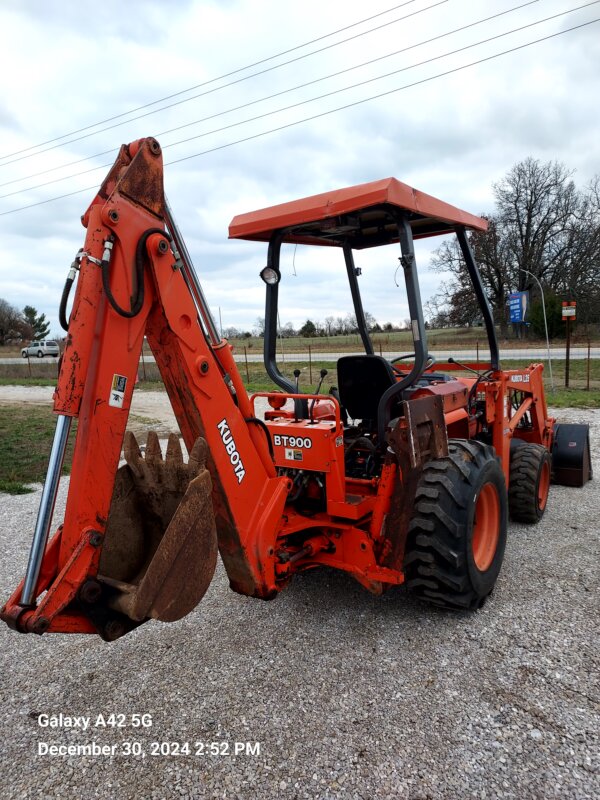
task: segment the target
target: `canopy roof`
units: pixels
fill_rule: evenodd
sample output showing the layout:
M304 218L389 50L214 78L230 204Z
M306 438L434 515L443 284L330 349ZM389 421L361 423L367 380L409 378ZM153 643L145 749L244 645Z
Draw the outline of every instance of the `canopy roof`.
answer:
M236 216L229 225L229 238L269 241L275 231L286 229L283 242L338 246L349 243L355 250L398 241L397 218L399 212L406 212L415 238L445 234L459 227L483 231L487 230L487 221L413 188L393 178L380 180L320 194Z

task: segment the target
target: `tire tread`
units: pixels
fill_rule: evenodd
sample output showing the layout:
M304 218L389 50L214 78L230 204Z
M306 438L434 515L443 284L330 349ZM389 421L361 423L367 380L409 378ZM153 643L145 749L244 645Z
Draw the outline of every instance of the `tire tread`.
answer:
M426 463L416 492L414 512L408 531L404 561L405 583L409 591L420 599L438 606L458 610L467 610L479 608L485 600L472 583L464 547L467 525L468 505L480 471L490 460L499 463L492 446L473 440L449 440L449 456Z
M543 514L539 512L537 500L537 490L538 476L545 459L549 461L550 455L544 446L532 443L528 443L516 448L511 455L510 468L510 476L508 492L509 514L514 521L531 524L538 522Z

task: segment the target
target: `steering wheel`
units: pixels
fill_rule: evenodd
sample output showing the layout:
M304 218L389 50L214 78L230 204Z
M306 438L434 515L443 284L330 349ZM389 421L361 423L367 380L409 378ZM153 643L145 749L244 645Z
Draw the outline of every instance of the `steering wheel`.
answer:
M406 354L397 357L391 360L392 369L396 375L401 376L405 376L407 373L398 368L394 366L397 362L409 359L413 359L415 357L415 353L414 352ZM428 369L436 363L436 358L433 356L428 354L425 369L426 370Z

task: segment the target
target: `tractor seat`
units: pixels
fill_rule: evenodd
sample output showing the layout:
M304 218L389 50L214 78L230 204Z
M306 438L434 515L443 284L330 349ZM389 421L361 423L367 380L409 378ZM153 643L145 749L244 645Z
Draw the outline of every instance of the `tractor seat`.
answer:
M346 410L351 418L362 420L364 424L376 424L379 401L386 390L396 383L396 377L390 363L381 356L364 354L340 357L337 363L338 385L341 404Z

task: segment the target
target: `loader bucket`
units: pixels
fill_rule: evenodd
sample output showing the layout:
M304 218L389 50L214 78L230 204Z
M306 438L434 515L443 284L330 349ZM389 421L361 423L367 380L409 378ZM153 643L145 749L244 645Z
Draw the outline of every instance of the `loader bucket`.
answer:
M166 455L164 460L156 433L149 432L144 458L133 434L127 431L124 443L125 464L117 472L98 576L109 606L137 622L151 618L167 622L176 621L193 610L205 594L215 571L217 555L217 538L211 497L212 483L205 465L207 446L203 439L198 439L191 450L188 463L184 462L178 437L173 434L169 437Z

